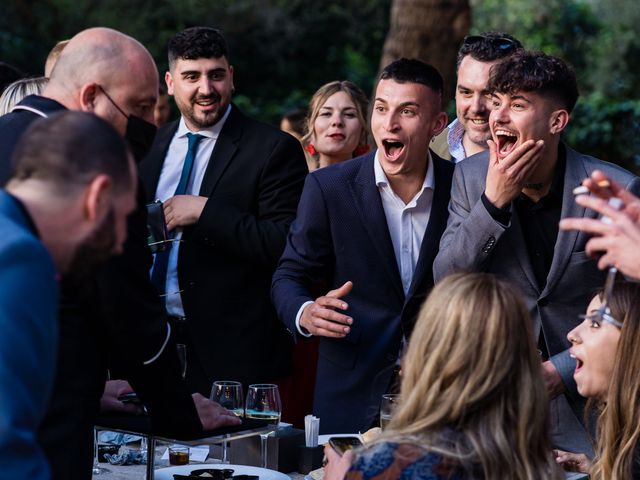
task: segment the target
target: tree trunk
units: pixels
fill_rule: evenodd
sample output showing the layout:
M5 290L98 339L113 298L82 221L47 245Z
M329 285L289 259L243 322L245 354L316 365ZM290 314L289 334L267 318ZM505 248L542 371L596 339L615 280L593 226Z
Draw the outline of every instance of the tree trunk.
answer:
M443 76L445 85L444 106L452 97L453 87L455 83L455 66L457 51L464 37L469 31L471 19L469 0L393 0L391 8L390 28L385 41L380 66L380 70L393 61L401 57L414 58L427 62L437 68Z

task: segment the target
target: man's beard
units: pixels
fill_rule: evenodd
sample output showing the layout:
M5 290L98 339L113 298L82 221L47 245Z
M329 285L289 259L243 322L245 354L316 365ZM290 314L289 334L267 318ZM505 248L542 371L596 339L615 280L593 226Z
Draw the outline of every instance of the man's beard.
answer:
M70 281L76 288L80 288L88 283L91 277L95 275L99 266L112 255L116 241L115 222L115 215L112 207L102 222L96 229L83 243L78 246L70 263L69 269L65 275L65 280Z

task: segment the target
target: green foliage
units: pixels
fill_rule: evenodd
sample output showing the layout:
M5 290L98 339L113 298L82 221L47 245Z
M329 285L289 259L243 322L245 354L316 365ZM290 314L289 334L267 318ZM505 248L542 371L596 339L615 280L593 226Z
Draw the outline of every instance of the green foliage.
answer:
M599 158L606 159L640 175L640 101L636 100L613 101L599 94L593 94L579 102L572 115L572 120L566 133L568 143L575 146L581 150Z
M167 0L35 0L27 8L25 0L5 0L4 12L0 19L0 59L34 74L41 74L48 50L59 40L70 37L84 28L100 25L115 28L137 38L151 51L162 73L166 70L166 42L175 32L192 25L208 25L222 29L229 43L231 62L235 67L236 102L258 118L276 123L282 113L294 107L304 106L315 90L324 83L339 79L350 79L366 91L371 91L389 21L390 0L330 0L319 2L303 0L183 0L179 2Z

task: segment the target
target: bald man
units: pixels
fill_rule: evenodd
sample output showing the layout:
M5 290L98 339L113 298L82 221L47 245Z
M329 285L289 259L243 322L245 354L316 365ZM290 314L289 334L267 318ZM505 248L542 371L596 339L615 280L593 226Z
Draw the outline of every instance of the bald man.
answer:
M54 478L69 480L91 478L92 432L107 374L107 367L125 372L128 379L147 407L157 428L169 434L196 433L238 421L225 415L216 404L199 395L190 396L180 377L175 345L156 291L148 279L151 257L146 241L146 209L139 188L137 209L128 217L128 237L123 254L112 259L90 280L65 277L62 283L62 299L60 313L60 342L57 371L52 399L39 433L39 439L52 466ZM10 155L23 132L34 120L66 109L92 112L110 123L129 143L137 160L145 154L154 137L153 113L158 91L158 75L152 57L138 41L119 32L104 28L94 28L81 32L72 38L60 56L42 96L28 96L12 112L0 118L0 183L5 184L11 171Z

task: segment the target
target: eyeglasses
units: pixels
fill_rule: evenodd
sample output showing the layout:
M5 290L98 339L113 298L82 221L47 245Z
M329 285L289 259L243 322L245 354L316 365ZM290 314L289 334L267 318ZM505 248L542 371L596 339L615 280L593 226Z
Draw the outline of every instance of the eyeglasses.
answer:
M488 37L480 35L467 35L463 41L463 45L470 46L476 44L480 42L485 42L489 43L493 47L505 51L516 48L517 44L512 40L508 38L504 37Z
M606 312L602 312L599 310L589 314L582 314L577 316L582 320L587 320L592 323L596 323L598 328L603 321L609 323L619 329L622 329L623 323L614 318L610 313Z

